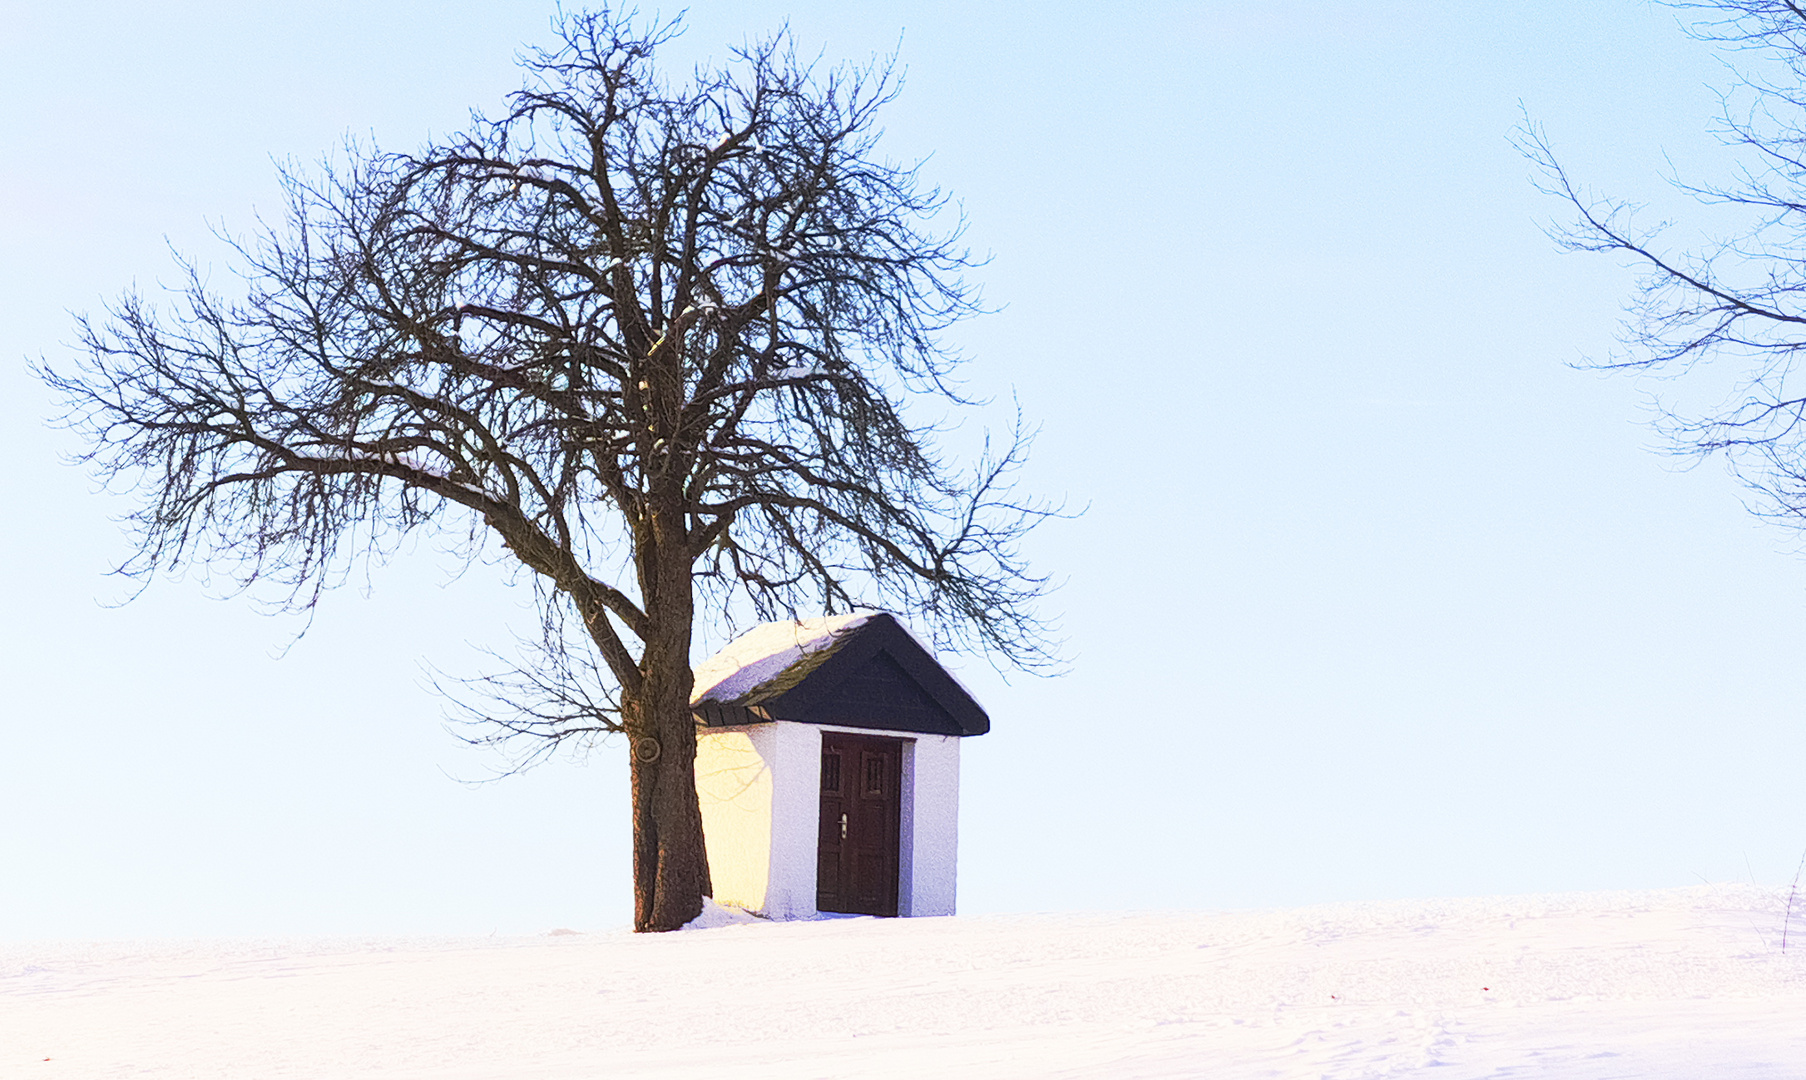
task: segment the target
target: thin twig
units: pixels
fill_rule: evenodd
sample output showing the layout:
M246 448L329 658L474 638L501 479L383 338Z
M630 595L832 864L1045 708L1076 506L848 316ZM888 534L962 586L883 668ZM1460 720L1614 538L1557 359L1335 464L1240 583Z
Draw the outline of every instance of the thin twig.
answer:
M1806 852L1803 852L1801 861L1791 884L1784 914L1783 926L1780 949L1784 955L1786 949L1791 913L1798 891L1802 875L1806 870Z

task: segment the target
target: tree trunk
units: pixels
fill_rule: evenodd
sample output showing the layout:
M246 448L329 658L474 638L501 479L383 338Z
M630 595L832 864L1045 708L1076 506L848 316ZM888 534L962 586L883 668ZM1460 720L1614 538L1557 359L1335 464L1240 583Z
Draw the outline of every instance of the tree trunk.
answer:
M689 654L692 633L693 599L689 565L647 576L656 578L655 600L648 604L649 627L640 666L644 678L637 698L622 704L631 749L634 855L635 930L639 932L676 930L702 912L702 898L712 892L695 781L696 730L689 703L692 681Z
M676 930L702 912L702 899L711 890L694 774L695 732L686 694L678 708L646 709L646 722L629 728L632 740L631 789L633 806L635 929L642 932Z

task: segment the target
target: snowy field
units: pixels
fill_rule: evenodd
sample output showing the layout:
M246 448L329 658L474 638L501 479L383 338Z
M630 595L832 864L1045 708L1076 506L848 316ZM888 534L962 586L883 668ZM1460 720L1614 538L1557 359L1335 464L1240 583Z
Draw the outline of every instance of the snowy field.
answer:
M1796 909L1786 954L1780 951L1784 896L1751 887L1714 886L1670 891L1379 903L1258 912L1042 915L738 924L663 936L561 932L519 939L293 940L0 945L0 1075L31 1078L591 1078L1090 1077L1331 1078L1806 1078L1806 918Z

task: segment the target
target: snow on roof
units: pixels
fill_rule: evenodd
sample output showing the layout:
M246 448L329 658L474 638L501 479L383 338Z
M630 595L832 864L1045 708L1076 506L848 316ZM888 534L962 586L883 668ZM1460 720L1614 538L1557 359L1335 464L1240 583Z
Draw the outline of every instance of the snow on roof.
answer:
M800 662L826 650L847 631L865 623L879 612L863 611L847 614L798 620L782 620L761 624L734 639L719 652L695 667L691 704L703 701L733 703L768 684Z

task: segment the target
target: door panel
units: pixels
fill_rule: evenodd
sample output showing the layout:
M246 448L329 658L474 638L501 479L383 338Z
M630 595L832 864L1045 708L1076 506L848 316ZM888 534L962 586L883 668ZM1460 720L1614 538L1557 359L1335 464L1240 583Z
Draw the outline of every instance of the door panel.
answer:
M892 916L897 915L900 842L900 787L903 740L824 732L818 850L817 909L823 911Z

